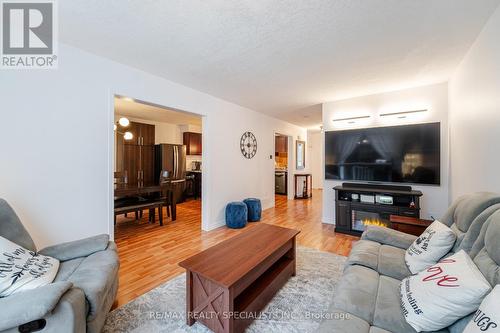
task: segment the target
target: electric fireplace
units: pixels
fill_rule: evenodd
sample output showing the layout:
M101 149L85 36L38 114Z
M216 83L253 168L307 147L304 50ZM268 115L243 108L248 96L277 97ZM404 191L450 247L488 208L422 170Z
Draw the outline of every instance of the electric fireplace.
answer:
M351 211L352 217L352 221L351 230L362 232L365 230L366 226L373 225L385 227L388 227L390 223L387 216L385 216L386 218L382 217L380 213L353 209Z

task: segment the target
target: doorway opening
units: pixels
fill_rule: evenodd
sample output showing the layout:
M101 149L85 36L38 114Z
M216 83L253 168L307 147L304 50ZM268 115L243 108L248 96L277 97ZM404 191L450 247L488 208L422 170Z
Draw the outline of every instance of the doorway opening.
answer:
M278 133L274 133L274 144L275 184L275 202L279 202L279 199L288 199L293 198L293 186L290 185L293 178L293 153L291 144L293 140L292 136Z
M121 240L146 239L150 236L157 238L181 228L189 228L195 231L201 230L202 134L202 117L188 112L172 109L122 96L115 96L114 103L114 233L118 246Z

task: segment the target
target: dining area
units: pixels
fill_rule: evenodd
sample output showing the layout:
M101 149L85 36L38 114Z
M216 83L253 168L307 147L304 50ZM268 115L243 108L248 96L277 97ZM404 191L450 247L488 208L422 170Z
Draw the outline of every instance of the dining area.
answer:
M130 120L125 117L119 117L115 124L116 141L114 181L114 226L122 220L117 220L117 216L125 216L129 221L132 217L138 224L146 215L148 223L153 224L157 222L163 227L164 220L176 221L177 217L177 203L181 201L185 187L186 180L185 173L185 156L186 146L178 144L155 144L155 125Z
M114 172L114 223L116 226L116 216L123 215L128 218L128 214L134 214L135 220L140 221L143 217L144 211L148 211L148 223L155 223L157 215L160 226L163 225L164 216L170 218L171 222L175 221L177 217L177 210L176 208L178 200L177 194L181 192L185 182L183 179L172 179L168 170L161 170L158 182L135 182L133 183L128 181L128 171Z

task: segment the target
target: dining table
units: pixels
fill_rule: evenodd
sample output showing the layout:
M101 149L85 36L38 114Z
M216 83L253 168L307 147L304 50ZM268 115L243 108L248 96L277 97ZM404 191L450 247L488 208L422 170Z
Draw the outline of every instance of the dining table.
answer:
M134 184L125 183L115 184L114 187L114 197L139 197L150 194L159 193L166 191L170 192L171 201L171 205L172 221L176 221L176 204L178 199L176 195L178 191L175 191L175 187L183 183L182 181L174 180L160 184L156 183L145 183L141 182Z

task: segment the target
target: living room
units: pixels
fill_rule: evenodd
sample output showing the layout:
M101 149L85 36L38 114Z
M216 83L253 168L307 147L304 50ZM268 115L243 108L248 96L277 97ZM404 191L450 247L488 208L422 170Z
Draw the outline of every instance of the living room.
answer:
M500 320L498 236L500 232L498 160L500 89L500 2L496 0L394 1L353 2L340 0L284 3L256 1L190 3L178 1L166 3L63 2L43 1L37 4L3 1L2 74L0 149L5 157L0 171L0 277L1 331L10 332L205 332L475 332L496 329ZM118 216L117 226L128 224L160 230L131 246L118 242L115 219L115 128L125 135L127 126L119 127L122 116L133 122L155 121L114 112L117 97L194 115L201 120L203 146L198 229L180 229L169 237L161 237L160 215L166 231L174 223L170 210L172 199L161 200L154 220L143 219L135 224L135 211ZM287 166L287 196L276 195L276 171ZM288 137L286 161L277 160L275 134ZM148 186L136 185L134 198ZM357 218L360 206L366 208L364 218ZM166 189L174 181L166 172ZM30 20L23 31L23 16Z

